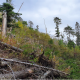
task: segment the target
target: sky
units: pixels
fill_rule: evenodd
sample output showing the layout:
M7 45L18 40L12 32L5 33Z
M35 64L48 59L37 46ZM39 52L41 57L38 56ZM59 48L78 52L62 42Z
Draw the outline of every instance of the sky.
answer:
M67 25L71 26L74 30L75 28L75 23L78 22L79 24L80 18L80 0L12 0L12 3L15 9L14 8L14 12L18 12L19 9L22 3L23 3L23 4L19 12L19 13L23 13L22 14L21 16L23 20L28 22L29 20L33 22L34 26L33 24L33 28L36 28L36 25L39 25L39 31L44 33L46 32L45 27L46 25L47 29L47 33L52 34L50 35L55 36L55 30L56 30L55 28L56 26L53 20L55 16L56 17L59 17L61 19L61 23L63 23L59 25L59 29L61 33L62 32L65 36L65 40L67 35L65 35L65 33L63 31L66 26L67 28ZM0 3L1 4L4 2L6 2L6 0L1 0ZM77 39L76 38L75 36L74 38L72 37L73 40ZM44 21L45 19L45 23L44 25Z

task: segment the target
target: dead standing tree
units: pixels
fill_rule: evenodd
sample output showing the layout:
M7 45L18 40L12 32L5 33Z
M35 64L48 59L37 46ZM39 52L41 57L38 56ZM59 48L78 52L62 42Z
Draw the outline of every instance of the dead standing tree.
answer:
M6 36L7 23L7 13L5 12L3 12L3 16L2 27L2 38L5 38Z

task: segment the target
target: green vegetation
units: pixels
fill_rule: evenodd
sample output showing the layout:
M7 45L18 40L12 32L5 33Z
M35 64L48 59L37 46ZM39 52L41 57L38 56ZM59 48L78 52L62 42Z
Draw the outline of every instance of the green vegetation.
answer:
M34 54L38 55L42 54L42 53L44 49L44 54L49 60L53 60L56 63L55 68L65 72L71 75L68 76L69 79L80 79L80 46L76 45L74 43L73 41L69 40L68 39L68 44L66 44L61 40L53 38L54 39L50 38L50 37L48 33L43 33L39 32L38 27L39 27L37 24L37 29L34 30L32 26L33 24L33 22L31 21L29 21L29 25L28 27L27 21L23 21L17 20L19 21L14 21L15 24L14 27L12 25L8 25L8 27L12 27L15 29L12 29L11 34L14 34L15 36L15 38L10 38L10 40L8 35L5 39L2 39L2 38L0 33L0 41L2 41L13 46L18 47L24 50L23 53L19 54L22 56L19 56L24 58L27 57L28 57L30 62L31 61L37 62L38 61L38 57L35 58L29 54L35 51L37 52ZM3 3L3 5L1 9L0 7L0 11L2 11L6 10L8 12L7 16L8 14L8 23L12 22L13 19L10 18L13 17L17 18L17 15L21 15L12 11L14 9L11 5L7 3ZM59 37L60 36L59 27L58 25L62 23L59 22L61 22L59 18L57 16L54 20L54 21L56 24L56 37ZM69 35L70 38L70 34L73 34L68 30L72 30L72 27L71 29L69 25L65 30ZM79 43L78 39L79 39L77 36L77 43ZM10 10L7 8L10 7ZM76 46L74 48L74 44ZM34 58L34 59L30 59L30 58ZM1 20L0 22L2 23ZM62 38L63 40L63 35ZM17 55L16 53L15 55Z

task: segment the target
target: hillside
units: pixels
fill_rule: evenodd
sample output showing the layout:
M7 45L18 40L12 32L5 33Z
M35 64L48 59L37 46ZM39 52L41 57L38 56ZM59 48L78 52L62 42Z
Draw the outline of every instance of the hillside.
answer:
M51 39L49 35L46 33L40 33L39 31L35 30L32 28L30 28L26 26L22 26L22 28L20 25L20 28L15 28L10 32L12 33L7 33L7 37L4 39L0 38L0 41L4 42L11 45L19 48L23 50L23 52L17 54L17 53L10 52L8 56L7 54L7 58L9 55L10 57L13 56L16 58L23 60L27 60L27 61L41 65L47 67L51 67L57 70L63 71L64 72L68 74L69 74L71 75L67 76L67 78L72 79L78 79L80 78L79 74L80 76L80 60L79 62L80 58L79 59L80 55L80 50L78 46L75 46L75 50L72 46L71 50L64 42L63 44L63 40ZM40 54L41 56L43 52L45 53L43 55L40 59ZM13 36L14 35L16 36Z

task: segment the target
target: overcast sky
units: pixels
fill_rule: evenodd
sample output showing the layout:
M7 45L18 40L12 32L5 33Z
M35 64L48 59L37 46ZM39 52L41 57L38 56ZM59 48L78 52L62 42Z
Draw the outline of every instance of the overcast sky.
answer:
M15 13L16 11L17 13L22 3L24 2L24 3L21 8L19 12L19 13L22 13L21 18L22 16L22 19L28 22L30 20L34 23L33 28L36 28L36 25L39 25L39 30L40 32L44 32L44 33L46 32L45 27L46 24L48 34L50 31L50 34L55 35L55 28L56 26L53 20L55 16L56 17L59 17L61 20L62 24L59 25L60 32L63 32L64 27L66 27L68 25L72 27L74 30L75 26L75 23L80 21L80 0L12 0L12 3L15 9L14 8ZM1 3L6 2L6 0L0 0L0 4L3 4ZM45 20L45 26L44 23L44 18Z

